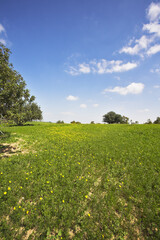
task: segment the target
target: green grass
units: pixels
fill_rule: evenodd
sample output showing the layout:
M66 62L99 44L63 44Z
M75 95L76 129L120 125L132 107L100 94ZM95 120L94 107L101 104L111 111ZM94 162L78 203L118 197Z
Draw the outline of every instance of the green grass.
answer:
M160 126L158 125L82 125L39 123L34 124L21 127L2 127L6 135L1 135L0 142L0 150L6 148L1 143L8 143L8 147L13 143L17 143L13 154L12 149L8 150L9 154L5 156L1 152L0 160L0 239L10 240L33 239L88 239L92 240L109 239L138 239L143 240L160 239L160 134Z

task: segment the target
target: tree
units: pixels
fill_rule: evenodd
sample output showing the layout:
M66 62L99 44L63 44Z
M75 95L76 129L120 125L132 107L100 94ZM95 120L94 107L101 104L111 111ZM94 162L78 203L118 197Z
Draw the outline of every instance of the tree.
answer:
M154 121L154 124L160 124L160 117L156 117L158 118Z
M152 122L149 118L145 124L152 124Z
M129 118L125 116L122 116L122 118L121 123L124 124L129 124Z
M64 121L63 120L59 120L55 123L60 124L64 124Z
M117 123L128 124L129 118L125 117L126 116L122 116L119 114L114 113L116 112L111 111L109 112L103 116L103 122L106 122L110 124Z
M32 120L41 120L42 118L42 112L36 103L34 103L35 97L30 95L29 91L30 90L26 89L26 84L22 76L15 70L14 71L13 65L9 62L9 58L11 53L11 51L2 44L0 42L0 113L3 117L4 118L8 120L13 120L16 124L21 125L27 121Z

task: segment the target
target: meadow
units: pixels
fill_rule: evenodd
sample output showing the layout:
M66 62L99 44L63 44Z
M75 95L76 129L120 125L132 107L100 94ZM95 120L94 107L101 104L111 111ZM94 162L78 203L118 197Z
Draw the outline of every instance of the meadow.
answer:
M113 125L101 124L62 124L42 123L34 122L21 127L15 126L3 126L2 130L5 134L0 136L0 239L5 240L12 240L43 239L47 240L56 239L72 239L76 240L87 239L91 240L112 239L122 240L128 239L143 240L160 239L160 125L156 124L147 125L123 125L117 124Z

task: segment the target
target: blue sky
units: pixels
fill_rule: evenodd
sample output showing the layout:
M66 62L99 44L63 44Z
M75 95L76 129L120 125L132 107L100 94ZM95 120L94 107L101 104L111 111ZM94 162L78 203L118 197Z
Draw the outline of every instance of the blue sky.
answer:
M160 113L160 1L138 0L130 1L124 0L33 0L0 0L0 41L13 51L10 59L14 67L23 77L26 82L31 94L36 95L36 102L40 105L43 112L43 120L55 122L58 120L63 120L69 122L73 120L85 123L90 123L91 121L102 122L102 116L109 111L113 111L126 116L135 121L144 122L148 119L155 120Z

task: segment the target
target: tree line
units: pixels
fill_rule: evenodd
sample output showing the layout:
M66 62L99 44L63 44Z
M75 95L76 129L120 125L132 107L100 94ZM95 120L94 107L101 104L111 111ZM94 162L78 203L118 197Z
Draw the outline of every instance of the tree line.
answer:
M129 124L129 118L125 116L119 115L121 114L116 114L115 112L111 111L109 112L103 116L103 122L110 124L116 124L114 123L121 124ZM153 122L153 124L160 124L160 117L156 117L158 118ZM152 122L149 118L145 124L152 124L152 123ZM138 124L138 121L133 122L132 119L130 123L133 124Z

